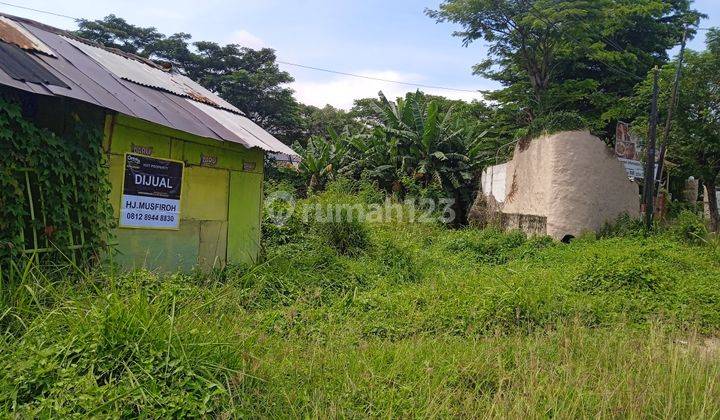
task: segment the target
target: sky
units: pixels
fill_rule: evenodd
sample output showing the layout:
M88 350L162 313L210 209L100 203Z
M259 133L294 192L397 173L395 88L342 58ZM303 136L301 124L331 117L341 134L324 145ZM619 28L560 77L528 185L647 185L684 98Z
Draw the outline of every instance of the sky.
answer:
M26 17L65 29L77 29L74 21L67 18L20 9L3 3L9 3L80 18L99 19L112 13L140 26L152 26L166 34L184 32L192 34L194 40L206 40L221 43L237 43L251 48L268 47L275 49L280 61L385 79L465 90L472 92L433 89L421 89L426 92L464 100L482 99L482 94L476 91L498 88L495 82L472 75L472 66L487 57L487 47L481 40L463 48L460 39L450 36L457 27L447 23L438 24L424 14L425 8L436 8L442 0L203 0L117 0L113 1L83 0L9 0L0 3L0 12ZM391 99L417 88L407 86L328 73L281 64L296 80L291 85L297 99L304 103L322 107L327 104L344 109L350 108L355 99L376 96L381 89ZM701 23L701 27L720 26L720 0L695 0L694 7L710 17ZM704 32L688 44L692 49L703 49Z

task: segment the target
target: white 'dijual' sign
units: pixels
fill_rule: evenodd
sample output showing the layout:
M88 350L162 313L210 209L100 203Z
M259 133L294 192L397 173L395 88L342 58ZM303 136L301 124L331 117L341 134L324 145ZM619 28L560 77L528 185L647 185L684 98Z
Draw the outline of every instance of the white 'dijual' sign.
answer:
M180 215L180 201L184 162L154 158L136 154L126 153L125 160L122 201L121 206L120 227L129 228L160 229L179 229Z

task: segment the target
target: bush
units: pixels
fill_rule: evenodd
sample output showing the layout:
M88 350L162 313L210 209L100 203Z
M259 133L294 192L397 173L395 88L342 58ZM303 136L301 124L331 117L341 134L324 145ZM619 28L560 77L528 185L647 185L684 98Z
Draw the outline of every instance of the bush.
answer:
M567 131L574 131L587 129L589 125L587 121L577 113L573 112L562 111L553 113L543 117L535 119L527 128L525 137L534 138L544 134L550 135L558 132Z
M533 237L529 238L521 231L504 232L494 228L480 230L470 229L448 242L446 249L451 252L464 252L472 254L478 262L494 265L506 263L511 260L524 258L533 256L538 250L552 246L554 243L550 237Z
M597 232L597 239L617 237L632 237L642 235L645 231L643 221L637 218L633 218L626 213L624 213L611 223L605 223L603 227Z
M708 229L704 221L692 211L684 210L679 215L670 228L671 232L676 235L680 239L691 244L700 244L705 242L708 234Z
M689 211L697 214L697 212L702 211L702 202L695 203L691 203L677 200L669 200L667 207L667 215L669 219L677 219L683 211Z
M348 181L337 181L328 185L328 190L303 205L310 206L310 212L307 212L308 220L314 234L327 245L333 248L341 255L356 255L367 248L369 244L369 231L365 220L366 210L366 205L352 195L346 193L347 189L351 187Z
M340 205L329 217L328 221L315 221L314 225L314 230L326 243L342 255L356 255L367 248L369 244L369 238L367 226L358 216L356 211L351 207Z

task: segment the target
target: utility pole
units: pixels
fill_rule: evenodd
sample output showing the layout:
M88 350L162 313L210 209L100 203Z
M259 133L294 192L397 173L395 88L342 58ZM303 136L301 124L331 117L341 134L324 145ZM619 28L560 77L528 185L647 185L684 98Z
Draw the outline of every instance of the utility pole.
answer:
M655 153L658 118L658 111L659 79L659 68L656 66L653 70L653 93L651 105L648 140L646 148L646 163L644 181L645 225L648 230L652 229L654 206L655 167Z
M654 196L657 197L662 182L665 156L670 140L669 136L671 131L673 115L677 105L677 98L679 90L679 85L681 77L685 49L687 40L688 30L687 26L686 26L683 34L673 86L671 97L668 106L667 116L664 129L662 141L660 146L657 176L658 177Z

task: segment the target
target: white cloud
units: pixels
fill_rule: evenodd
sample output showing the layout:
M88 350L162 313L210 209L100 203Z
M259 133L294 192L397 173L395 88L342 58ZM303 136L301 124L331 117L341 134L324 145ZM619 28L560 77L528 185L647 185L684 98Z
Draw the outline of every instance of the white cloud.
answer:
M247 47L253 49L257 49L262 48L267 46L267 43L261 38L245 30L236 30L227 38L226 43L229 44L239 44L240 46Z
M381 91L391 100L418 89L416 87L343 75L334 76L322 81L304 81L293 69L289 68L291 73L295 73L296 81L290 85L295 91L295 96L301 103L322 107L328 104L341 109L350 109L355 99L374 97ZM357 72L356 74L363 76L410 83L422 83L422 78L417 75L400 73L395 71L388 70L386 71L371 71ZM439 89L419 88L424 92L449 98L470 101L474 99L482 100L482 94L478 92L463 92ZM457 89L476 89L476 87L466 88L462 86Z

